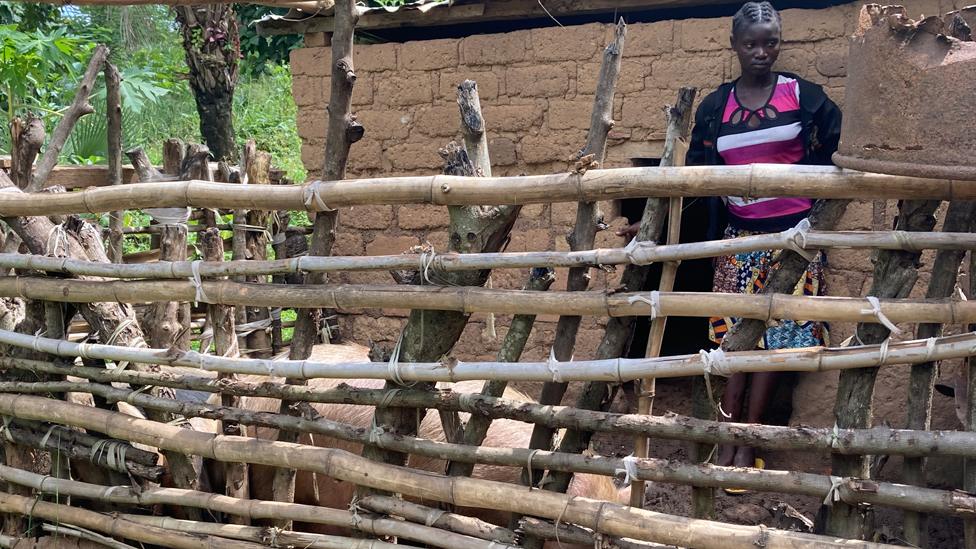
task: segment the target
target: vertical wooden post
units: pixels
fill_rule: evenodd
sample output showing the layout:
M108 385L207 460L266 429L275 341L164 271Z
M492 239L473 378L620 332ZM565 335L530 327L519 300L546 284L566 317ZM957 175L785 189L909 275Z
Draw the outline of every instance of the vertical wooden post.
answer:
M684 166L684 144L688 137L693 117L693 102L698 89L689 87L684 87L679 90L676 103L667 109L668 126L660 166ZM683 201L682 197L670 198L667 244L675 244L679 243ZM660 317L652 320L645 357L660 357L667 317ZM648 415L652 413L657 381L653 377L639 381L639 390L638 413ZM679 262L668 262L663 267L658 291L673 291ZM636 507L643 507L645 482L636 480L632 485L630 504ZM635 438L635 447L634 456L639 457L648 457L649 439L643 435Z
M967 392L965 414L966 423L964 427L970 431L976 431L976 356L970 356L963 367L968 369ZM976 459L965 459L964 463L963 476L963 490L972 493L976 493ZM976 549L976 519L964 519L965 549ZM968 296L969 300L976 299L976 253L969 252L969 281ZM976 331L976 322L968 326L969 331Z
M111 185L122 185L122 107L120 89L120 77L117 67L106 60L104 72L106 84L107 142L107 162L109 181ZM109 228L107 252L110 260L114 263L121 263L123 254L123 223L124 211L115 211L109 213Z
M324 164L322 174L323 180L339 180L344 178L351 145L361 139L364 133L363 127L352 114L351 103L352 92L356 77L353 61L354 28L359 17L354 0L336 0L334 13L335 27L332 39L331 84ZM289 359L302 360L308 358L318 337L321 314L318 309L298 309L295 329L289 352ZM338 211L317 211L313 229L309 253L313 255L330 256L338 220ZM295 481L295 469L280 468L275 470L273 482L273 496L276 501L289 502L294 501ZM325 273L308 273L305 278L306 284L320 284L326 281ZM279 431L278 440L292 442L297 441L297 433ZM292 413L289 402L282 399L280 413ZM289 528L292 521L278 521L276 525L282 528ZM287 380L288 384L303 384L301 380Z
M842 371L839 379L835 410L836 425L843 429L871 427L874 386L878 367ZM877 253L872 286L868 295L880 298L903 298L909 295L917 280L920 251L882 250ZM829 534L852 539L863 539L870 533L865 530L868 518L866 509L837 502L831 507L825 528ZM934 214L941 201L903 200L899 205L899 213L896 229L911 231L932 231L936 221ZM842 477L870 478L869 462L865 456L832 455L832 475ZM878 323L860 323L856 330L856 340L865 345L879 344L890 336L888 328Z
M597 85L586 143L578 155L580 159L592 155L592 159L601 164L604 162L608 132L613 128L613 100L626 38L626 25L622 17L615 27L613 40L605 47ZM572 251L592 250L600 219L595 202L580 202L577 206L577 214L573 232L566 238ZM580 316L567 315L558 318L552 352L557 361L569 361L572 357L576 338L581 320ZM540 403L547 405L560 405L568 384L554 381L544 383L540 396ZM530 441L530 449L551 449L555 429L537 424L533 429ZM567 283L567 291L585 291L590 281L589 267L569 268ZM540 475L533 474L533 478L540 478Z
M931 426L931 409L938 364L930 362L913 365L911 369L908 396L908 408L907 429L928 430ZM965 255L965 250L939 250L936 255L926 295L927 299L949 298L955 290L960 265ZM973 219L976 214L976 201L954 201L949 204L942 230L946 232L970 232L973 228ZM928 547L927 522L925 515L907 511L904 516L904 540L915 546ZM904 461L902 482L909 485L925 486L924 458L905 457ZM918 326L916 335L918 339L942 336L943 325L926 323Z
M261 210L250 210L246 216L246 251L247 259L258 260L267 260L268 234L269 212ZM270 184L271 154L257 150L253 140L249 140L245 148L244 171L249 185L259 184L264 185ZM250 351L249 356L257 358L270 358L273 354L268 328L258 328L246 336L247 347ZM246 318L248 323L270 321L270 312L269 308L246 307ZM253 277L247 278L247 282L266 282L267 277Z

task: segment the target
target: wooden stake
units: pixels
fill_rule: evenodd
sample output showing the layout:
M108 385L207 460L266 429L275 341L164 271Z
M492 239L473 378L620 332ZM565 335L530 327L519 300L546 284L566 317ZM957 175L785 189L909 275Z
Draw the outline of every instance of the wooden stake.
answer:
M121 78L117 67L106 60L104 71L106 86L107 148L107 160L109 180L111 185L119 185L123 184L122 163L122 105L120 89ZM123 225L124 211L114 211L109 213L108 241L107 252L111 263L122 264L123 248Z
M937 362L912 365L908 393L908 415L906 427L910 429L926 430L931 428L931 411L935 380L937 376ZM965 255L965 250L939 251L936 255L926 295L927 299L943 299L952 296L955 291L960 266ZM973 230L973 220L976 215L976 201L954 201L949 203L942 231L964 232ZM903 529L906 541L918 547L928 546L928 524L925 516L909 511L904 517ZM908 484L926 485L924 460L920 458L905 458L903 466L903 481ZM921 338L942 336L943 324L920 324L916 335Z
M668 108L668 124L663 154L659 165L666 166L684 165L683 146L688 137L693 117L692 105L698 89L685 86L679 90L676 103ZM682 197L670 198L668 230L666 244L679 244L683 201ZM660 357L667 320L666 317L652 319L645 357ZM638 403L638 413L649 415L652 411L656 387L655 378L647 378L637 383L640 396ZM677 271L680 262L666 262L663 267L658 290L668 292L673 290ZM630 505L643 508L645 487L643 482L638 481L632 485ZM638 457L648 457L649 440L645 437L636 437L634 455Z
M839 379L834 412L838 428L867 428L872 422L874 386L878 368L865 368L842 372ZM876 259L872 286L869 295L881 298L908 296L917 281L920 255L918 251L879 251ZM866 539L870 532L866 531L866 509L839 503L831 508L826 523L826 532L853 539ZM941 202L937 201L904 200L900 203L896 229L912 231L932 231L936 222L934 214ZM832 460L832 473L836 476L851 476L866 479L870 477L869 464L867 458L835 455ZM891 336L890 331L884 325L859 323L854 338L862 344L878 344Z
M360 140L364 134L364 129L352 113L351 97L356 78L353 61L354 28L359 17L354 0L339 0L334 9L335 27L331 41L331 82L330 99L328 105L329 115L322 177L326 180L340 180L344 178L349 152L352 144ZM309 358L313 345L318 341L321 318L321 310L312 308L299 308L288 358L299 360ZM312 256L331 256L339 212L317 197L318 202L309 251ZM294 501L295 470L287 468L276 470L273 485L274 500L288 502ZM308 273L305 278L305 283L311 285L323 284L326 280L324 273ZM280 431L279 440L285 442L295 442L294 434ZM281 401L281 412L289 412L289 402ZM290 522L281 522L276 525L283 528L290 528ZM302 382L285 380L290 384Z
M580 168L584 174L592 161L598 168L604 164L608 132L613 128L613 99L618 78L626 35L626 25L622 17L615 27L613 40L605 47L594 100L586 143L576 157L582 161L587 156L586 166ZM601 219L595 201L580 201L577 205L577 213L573 231L567 238L571 251L576 252L592 249ZM567 361L571 359L581 319L579 315L562 315L558 320L551 354L559 361ZM539 402L544 405L560 404L567 388L567 384L556 380L544 383L540 396ZM590 281L589 266L570 268L567 280L567 292L587 290ZM552 447L553 431L536 425L531 436L529 447L535 449L547 449ZM527 470L526 478L541 478L541 471L532 476ZM538 540L533 545L538 546Z

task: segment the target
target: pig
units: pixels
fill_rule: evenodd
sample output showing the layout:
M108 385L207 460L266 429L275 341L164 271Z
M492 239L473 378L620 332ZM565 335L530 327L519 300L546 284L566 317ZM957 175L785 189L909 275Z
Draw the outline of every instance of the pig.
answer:
M296 480L295 502L347 509L355 493L355 485L328 477L299 471ZM618 491L612 479L600 475L576 474L569 489L569 494L608 501L626 502L629 498L629 486ZM512 420L499 419L492 422L484 445L494 447L528 447L532 425ZM373 407L335 404L312 404L316 411L324 418L360 427L369 427L374 413ZM368 348L353 344L316 346L310 359L323 362L368 361ZM255 465L250 468L251 498L267 500L272 499L272 482L273 472L271 468ZM513 467L477 465L472 473L474 478L513 483L518 483L521 470ZM341 449L357 454L362 452L362 444L304 433L299 439L298 443ZM445 438L437 411L429 410L421 423L419 437L444 442ZM356 387L367 388L383 388L383 380L354 380L314 379L309 381L310 386L318 388L332 388L344 382ZM459 508L457 512L474 516L501 526L509 526L510 514L492 510ZM408 461L408 467L431 472L444 473L445 461L428 457L411 455ZM277 411L280 403L275 399L244 397L240 405L246 409L262 411ZM459 392L480 392L482 385L480 381L468 381L452 384L438 384L442 388L450 388ZM274 429L248 427L248 435L263 439L272 439L277 435ZM336 535L349 534L339 529L322 525L303 525L304 530ZM510 387L505 392L505 398L525 402L534 402L529 396ZM437 502L420 502L435 506Z

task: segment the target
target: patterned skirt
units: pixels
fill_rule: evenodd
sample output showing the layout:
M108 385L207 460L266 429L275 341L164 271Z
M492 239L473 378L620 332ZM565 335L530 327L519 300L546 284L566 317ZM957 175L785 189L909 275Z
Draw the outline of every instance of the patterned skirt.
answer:
M756 294L761 292L771 272L778 267L772 262L777 250L764 250L716 258L713 292ZM780 320L766 331L758 347L765 349L781 349L828 345L828 325L822 322L795 320ZM821 251L812 261L794 290L793 295L819 296L827 294L824 273L824 259ZM719 345L731 326L738 322L739 318L710 317L709 339ZM725 232L725 238L763 234L729 227Z

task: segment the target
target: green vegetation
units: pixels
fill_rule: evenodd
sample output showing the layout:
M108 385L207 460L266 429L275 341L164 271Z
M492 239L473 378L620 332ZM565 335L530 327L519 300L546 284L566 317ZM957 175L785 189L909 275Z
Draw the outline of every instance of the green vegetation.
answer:
M111 60L118 65L123 77L123 146L143 146L155 163L161 160L162 141L172 137L201 143L195 103L186 80L186 68L181 41L172 12L164 6L152 5L121 7L62 7L0 1L0 105L7 119L32 113L43 118L49 133L71 100L95 43L106 43L112 50ZM242 59L241 78L235 93L234 115L238 141L255 138L258 147L271 153L279 167L293 180L300 181L307 176L300 160L300 142L295 125L296 108L292 98L290 73L287 66L288 52L300 44L299 37L275 37L268 39L255 35L251 22L272 10L258 6L240 5ZM81 119L65 147L61 162L96 164L105 162L106 126L103 85L100 81L91 101L97 112ZM9 135L0 131L0 154L9 154Z

